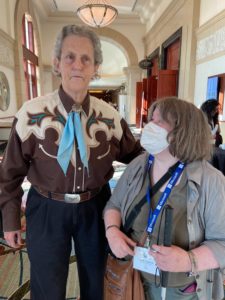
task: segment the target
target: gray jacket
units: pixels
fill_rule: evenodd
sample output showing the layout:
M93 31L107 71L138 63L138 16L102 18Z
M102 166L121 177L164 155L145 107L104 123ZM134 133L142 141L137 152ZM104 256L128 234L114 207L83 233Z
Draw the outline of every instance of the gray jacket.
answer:
M220 300L224 298L223 283L223 273L225 266L225 177L217 170L205 161L197 161L187 165L186 169L188 181L187 210L187 225L189 236L189 245L190 249L197 248L200 244L204 244L211 249L220 266L220 269L199 272L196 276L197 286L197 293L200 300ZM105 211L111 208L118 209L121 213L123 225L126 220L128 210L132 202L141 190L142 184L147 172L148 153L144 153L132 161L127 167L117 185L108 203L105 208Z

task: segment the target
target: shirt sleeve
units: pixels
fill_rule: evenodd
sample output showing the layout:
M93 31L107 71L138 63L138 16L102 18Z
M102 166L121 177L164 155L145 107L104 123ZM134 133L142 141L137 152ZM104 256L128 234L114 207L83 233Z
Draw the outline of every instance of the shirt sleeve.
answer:
M128 125L124 119L122 119L121 122L123 133L120 143L120 148L119 157L117 157L117 160L123 163L127 164L133 160L133 159L145 151L144 150L142 147L141 148L140 141L135 139L133 135L128 126Z
M21 185L27 173L29 166L29 159L25 158L22 151L22 144L20 139L16 131L16 127L17 119L15 119L12 128L5 152L4 153L2 162L0 164L0 208L2 212L3 220L3 230L4 232L19 230L21 226L20 220L21 208L21 204L23 192Z
M122 213L121 209L122 203L122 201L125 201L126 197L126 192L128 187L127 185L130 166L129 164L128 166L123 173L118 181L116 186L111 196L104 209L103 216L108 209L114 209Z
M208 177L210 181L207 182L207 199L206 204L204 208L205 235L205 239L203 244L210 248L220 266L221 269L225 268L225 236L224 232L225 224L225 180L223 175L218 173L214 172L213 176Z

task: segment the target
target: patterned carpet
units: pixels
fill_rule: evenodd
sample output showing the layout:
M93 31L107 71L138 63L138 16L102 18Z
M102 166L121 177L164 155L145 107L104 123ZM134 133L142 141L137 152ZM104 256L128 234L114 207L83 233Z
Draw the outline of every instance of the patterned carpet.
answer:
M12 293L12 291L14 291L21 285L26 281L29 279L29 272L25 269L28 264L28 260L27 256L26 251L22 250L15 253L11 253L0 256L0 271L1 269L0 276L0 299L7 299Z
M5 252L10 251L10 253L0 256L0 299L17 300L23 299L26 300L30 299L29 286L29 262L27 254L26 249L23 249L19 251L13 252L5 247ZM79 294L79 288L77 272L76 263L74 257L71 257L71 261L67 286L66 300L74 300Z

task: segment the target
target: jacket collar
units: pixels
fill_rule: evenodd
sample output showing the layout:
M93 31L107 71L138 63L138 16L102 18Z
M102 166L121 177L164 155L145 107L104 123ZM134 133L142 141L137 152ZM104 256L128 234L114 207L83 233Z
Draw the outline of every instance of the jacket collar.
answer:
M187 176L188 180L192 181L198 185L199 186L201 185L203 170L203 165L206 164L206 161L203 161L200 160L187 164L186 168Z
M203 165L207 163L207 162L203 160L204 161L199 160L187 164L185 168L186 170L188 181L191 181L200 186L201 185L203 169ZM142 155L144 156L143 163L143 168L146 169L149 154L146 152Z

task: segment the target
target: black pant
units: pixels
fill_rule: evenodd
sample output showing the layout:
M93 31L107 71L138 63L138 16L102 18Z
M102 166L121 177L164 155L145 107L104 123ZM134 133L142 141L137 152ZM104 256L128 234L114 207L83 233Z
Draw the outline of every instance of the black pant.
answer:
M73 239L75 243L75 250L77 261L80 289L81 300L103 300L103 279L105 267L106 255L106 242L102 215L102 211L106 203L110 196L110 190L107 184L98 195L89 201L77 204L70 204L46 198L38 194L32 187L29 193L26 210L27 226L27 248L31 266L31 296L33 300L64 300L66 296L66 286L71 248L71 240Z

